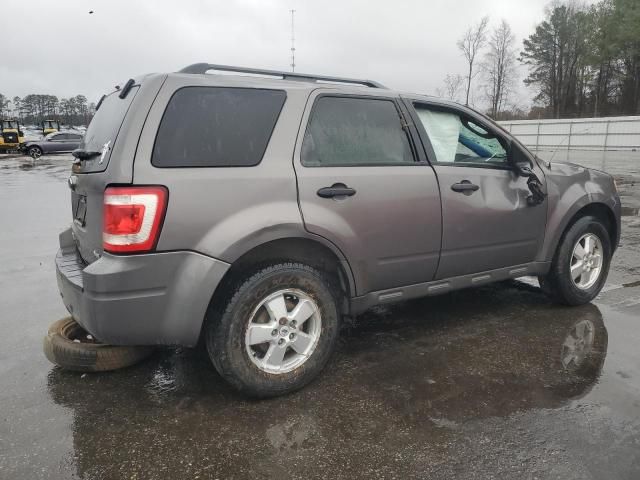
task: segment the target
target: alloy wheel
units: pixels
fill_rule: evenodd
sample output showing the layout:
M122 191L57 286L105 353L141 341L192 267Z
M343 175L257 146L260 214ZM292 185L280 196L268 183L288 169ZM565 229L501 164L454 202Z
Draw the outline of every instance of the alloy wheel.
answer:
M288 289L275 292L263 299L253 311L246 328L245 335L245 345L247 353L252 363L264 372L272 374L281 374L289 372L299 367L308 360L317 346L321 333L321 316L317 303L309 296L298 289Z
M601 241L598 236L592 233L587 233L580 238L574 247L570 262L570 267L571 277L575 285L580 289L585 290L591 288L598 280L603 269L603 249Z
M35 159L39 158L42 154L40 149L38 148L32 148L28 150L29 156L30 156L34 159Z

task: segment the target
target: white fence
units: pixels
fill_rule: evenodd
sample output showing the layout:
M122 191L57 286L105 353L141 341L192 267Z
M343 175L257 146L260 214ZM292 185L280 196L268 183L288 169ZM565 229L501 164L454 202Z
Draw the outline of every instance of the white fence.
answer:
M534 151L547 150L591 150L606 151L610 150L633 151L640 150L640 116L629 116L625 117L591 118L581 119L504 121L499 123L527 146Z

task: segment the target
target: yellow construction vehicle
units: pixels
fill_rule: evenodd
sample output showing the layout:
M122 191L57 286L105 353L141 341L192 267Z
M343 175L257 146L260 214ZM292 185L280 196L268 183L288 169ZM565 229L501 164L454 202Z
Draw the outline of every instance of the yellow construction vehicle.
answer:
M60 130L60 122L56 120L43 120L42 125L43 135L46 135L50 133L56 132Z
M24 133L20 128L19 121L15 119L2 119L0 122L0 151L5 152L9 150L19 150L21 145L25 142Z

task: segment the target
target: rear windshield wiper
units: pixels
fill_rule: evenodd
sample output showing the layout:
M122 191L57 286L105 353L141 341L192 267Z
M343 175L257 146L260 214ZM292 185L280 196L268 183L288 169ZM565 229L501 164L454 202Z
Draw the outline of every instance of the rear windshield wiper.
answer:
M76 158L81 161L90 159L101 155L102 153L103 152L95 151L88 151L80 149L77 149L72 152L72 155Z

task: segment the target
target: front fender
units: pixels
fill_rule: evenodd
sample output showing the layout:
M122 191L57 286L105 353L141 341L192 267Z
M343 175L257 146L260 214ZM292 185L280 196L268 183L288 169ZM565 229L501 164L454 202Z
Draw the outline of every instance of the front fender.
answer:
M613 245L614 250L617 245L620 233L620 201L610 176L606 174L570 164L559 165L553 164L549 172L545 172L549 197L548 209L549 209L544 242L538 256L537 261L551 262L562 236L579 211L590 205L604 205L612 214L616 221L616 227L617 237Z

